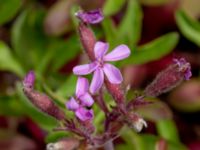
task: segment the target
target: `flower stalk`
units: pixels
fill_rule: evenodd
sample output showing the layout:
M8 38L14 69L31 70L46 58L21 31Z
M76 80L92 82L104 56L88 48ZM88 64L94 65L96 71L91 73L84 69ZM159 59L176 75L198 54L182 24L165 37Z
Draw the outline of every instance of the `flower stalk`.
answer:
M107 53L110 44L100 41L96 41L96 37L90 28L88 24L95 24L100 22L103 18L102 12L98 10L88 12L80 11L75 14L81 22L79 24L78 31L83 48L89 58L90 62L89 64L80 65L73 67L73 73L78 76L75 93L65 104L67 109L74 112L74 118L70 119L66 118L65 114L46 94L40 93L34 89L35 76L33 71L30 71L24 79L23 84L23 89L24 93L27 97L38 109L62 122L62 127L58 127L53 131L70 131L81 137L81 140L77 141L77 139L72 140L64 140L54 144L49 144L47 148L50 150L56 147L65 147L73 141L76 144L71 148L84 146L85 147L95 148L104 147L105 150L110 149L110 150L114 149L113 143L112 141L119 136L119 131L125 124L132 128L137 132L140 132L144 127L148 127L146 121L140 116L133 111L135 107L152 103L144 100L146 96L152 96L154 97L168 91L179 84L182 80L187 80L191 77L190 64L184 59L174 59L173 63L167 68L158 74L153 82L145 88L144 95L142 95L133 99L127 103L126 100L126 92L123 86L123 78L120 70L108 62L121 60L127 58L130 54L130 50L126 45L122 44L113 49L111 52ZM95 127L93 123L94 115L92 107L95 102L97 103L101 110L105 113L104 132L100 135L94 135L95 131ZM109 110L103 97L104 95L103 85L105 85L107 90L114 100L117 105L110 110ZM91 84L88 79L82 76L90 74L93 73Z

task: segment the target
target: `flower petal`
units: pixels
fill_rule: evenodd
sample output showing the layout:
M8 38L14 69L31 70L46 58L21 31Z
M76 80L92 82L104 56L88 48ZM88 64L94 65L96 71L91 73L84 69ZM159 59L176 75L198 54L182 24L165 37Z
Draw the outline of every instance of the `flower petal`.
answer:
M120 84L123 80L123 78L119 69L114 66L110 64L105 64L103 68L105 74L110 82L114 84Z
M93 63L82 65L77 66L73 68L73 73L76 75L86 75L92 72L96 69L97 65L97 63L93 62Z
M79 97L87 92L89 88L89 83L87 79L83 77L78 77L77 83L76 86L76 96Z
M23 86L26 88L33 88L35 80L35 73L33 71L29 71L27 75L25 77L23 81Z
M93 114L93 110L91 109L92 110L88 110L82 107L80 107L80 108L76 110L75 114L77 118L78 118L82 121L92 120L90 119L92 119L94 115Z
M94 73L92 81L90 87L90 92L93 94L97 92L101 87L103 83L104 79L104 77L103 70L98 68Z
M85 95L80 96L80 98L79 98L81 101L83 105L88 107L93 106L91 105L95 102L94 101L90 94L88 93L83 94Z
M121 45L117 46L114 50L109 53L104 57L104 61L114 61L121 60L128 57L130 54L130 49L125 45Z
M95 43L94 52L95 54L95 58L98 59L102 59L103 57L106 53L109 47L108 43L104 43L104 42L99 41Z
M73 97L72 96L68 102L66 102L66 105L67 109L74 111L78 109L79 107L79 105Z

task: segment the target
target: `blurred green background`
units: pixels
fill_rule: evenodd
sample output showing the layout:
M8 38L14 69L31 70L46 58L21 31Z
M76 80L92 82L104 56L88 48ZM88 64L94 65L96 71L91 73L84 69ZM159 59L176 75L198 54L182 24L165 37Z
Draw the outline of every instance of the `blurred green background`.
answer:
M69 117L73 117L71 113L65 109L65 103L71 95L73 95L76 82L76 78L72 73L72 68L77 64L88 61L82 49L77 33L78 20L75 18L74 13L81 8L84 10L89 10L97 8L102 8L105 18L101 24L92 26L98 40L109 42L111 49L122 43L128 45L132 51L130 57L116 64L119 67L121 67L124 78L124 84L132 86L127 96L129 100L136 94L144 89L145 86L152 81L156 74L169 65L173 58L185 57L191 63L193 75L192 79L182 84L170 92L155 99L155 104L141 107L135 110L148 121L148 127L138 134L128 128L124 128L121 132L121 136L114 141L116 150L184 150L188 149L193 150L200 150L200 83L199 79L200 57L200 0L0 0L0 150L36 150L45 149L45 144L51 142L55 142L61 138L72 136L67 132L52 132L52 129L58 126L58 122L52 118L38 111L25 97L22 91L22 86L21 82L26 73L30 70L36 71L36 89L49 95L66 113ZM97 131L102 131L102 122L104 118L103 112L95 105L95 119L94 121ZM113 104L111 97L105 94L107 104Z

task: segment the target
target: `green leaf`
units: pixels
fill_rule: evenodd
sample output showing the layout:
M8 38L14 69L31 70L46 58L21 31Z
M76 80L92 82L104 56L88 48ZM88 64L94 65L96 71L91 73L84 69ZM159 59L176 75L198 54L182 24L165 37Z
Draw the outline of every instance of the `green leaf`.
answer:
M15 73L21 77L25 74L23 69L22 68L20 64L17 60L12 54L9 48L4 42L0 41L0 70L3 70L10 71L14 73Z
M15 17L15 16L19 10L22 5L22 2L24 1L20 0L1 0L0 3L0 25L1 25L8 22L9 21Z
M56 92L57 95L64 97L68 96L72 96L74 93L76 85L77 79L77 77L73 75L72 75L67 78L67 79L60 87Z
M144 147L145 145L145 150L156 150L154 149L158 150L156 148L156 146L161 138L151 134L142 134L141 136L141 140L145 143ZM179 143L166 140L167 148L167 150L187 150L187 149L183 144Z
M116 27L115 27L113 22L111 18L105 18L103 22L102 23L103 29L105 34L106 40L109 44L111 50L115 45L117 44L115 43L119 43L115 40L117 40L117 31Z
M17 19L12 28L11 39L12 45L18 58L23 64L28 71L31 68L35 69L38 65L40 65L41 60L44 55L47 54L47 45L49 41L49 38L44 34L43 29L43 20L45 13L43 9L39 8L36 10L33 8L29 8L23 12Z
M139 0L141 4L142 3L143 5L152 6L160 6L165 5L172 2L172 0Z
M107 0L104 5L103 10L103 12L105 16L109 16L114 14L118 12L123 6L126 1L127 0Z
M123 138L127 146L128 145L127 149L128 148L130 148L126 150L134 150L132 149L137 150L146 150L144 146L145 146L144 141L140 138L139 134L137 134L131 130L127 128L124 128L121 133L121 135Z
M136 45L139 40L141 35L142 21L142 17L143 17L141 8L139 4L136 0L129 0L128 6L124 17L121 22L121 23L118 28L118 33L117 37L120 39L119 41L124 44L127 44L131 49L136 46Z
M57 131L55 132L50 132L46 138L45 139L46 143L53 143L58 141L58 140L69 136L69 132L63 131Z
M0 115L7 116L19 116L23 114L23 110L22 112L23 109L16 97L12 96L0 96Z
M164 119L159 121L156 123L157 130L160 136L167 140L177 143L179 143L180 142L177 129L175 124L172 120L168 119Z
M64 41L65 40L60 40L54 43L54 45L52 45L51 49L54 49L51 68L54 71L56 71L61 68L64 64L68 62L77 56L77 55L80 51L80 43L76 34L72 35L70 35L72 36L68 39Z
M139 47L136 51L132 52L130 57L123 61L121 62L124 64L143 64L152 61L157 60L163 57L171 52L177 44L178 42L179 36L177 33L173 32L162 36L146 44Z
M158 100L150 100L154 102L151 104L146 105L142 106L142 105L137 107L135 111L146 119L150 120L151 121L156 122L163 119L172 119L172 113L170 109L166 104L166 103L163 102Z
M200 46L200 23L194 20L188 16L182 11L177 11L176 14L176 21L179 28L182 34L189 40L193 42L199 46Z

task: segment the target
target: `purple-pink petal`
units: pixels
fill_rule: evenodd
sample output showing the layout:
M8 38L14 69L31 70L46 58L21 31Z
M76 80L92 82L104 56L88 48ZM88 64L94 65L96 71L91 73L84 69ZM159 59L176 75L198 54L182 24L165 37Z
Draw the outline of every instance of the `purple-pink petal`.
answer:
M90 94L89 93L85 93L85 94L79 97L79 99L80 99L82 104L87 107L93 106L91 105L95 102L94 101Z
M102 11L99 9L95 10L93 10L86 12L80 11L74 14L82 21L82 22L90 24L96 24L101 22L104 18Z
M190 63L185 60L184 58L179 58L181 59L173 59L174 63L178 65L179 69L179 71L183 71L184 72L184 76L185 80L189 80L191 77L192 76L191 67Z
M85 109L87 108L79 107L81 108L77 109L75 113L76 117L82 121L85 121L93 119L94 114L93 116L93 110L92 109L90 110Z
M25 77L23 81L23 86L26 88L33 88L35 80L35 75L33 71L29 71L27 75Z
M114 84L120 84L123 80L123 78L119 69L114 66L110 64L105 64L103 68L105 74L110 82Z
M103 57L106 53L107 52L109 47L108 43L103 43L105 42L98 41L97 43L96 41L94 48L95 58L98 59L102 59Z
M66 102L66 105L67 109L74 111L78 109L79 107L79 105L76 100L75 100L72 96L68 102Z
M95 93L101 88L104 81L104 77L103 70L100 68L98 68L94 73L90 87L90 91L93 95Z
M104 57L104 61L116 61L121 60L128 57L130 54L130 49L125 45L120 45L118 46L112 51L105 56Z
M95 62L94 63L86 64L77 66L73 68L73 73L76 75L86 75L92 72L96 69L97 65Z
M89 90L89 83L87 79L83 77L78 77L77 83L76 86L76 96L79 97L84 94Z

